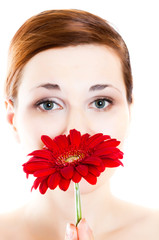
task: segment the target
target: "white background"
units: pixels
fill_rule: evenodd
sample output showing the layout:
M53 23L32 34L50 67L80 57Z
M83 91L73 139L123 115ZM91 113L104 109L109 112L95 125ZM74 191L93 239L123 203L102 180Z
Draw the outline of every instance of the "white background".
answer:
M11 130L5 119L5 111L3 101L3 82L5 78L6 69L7 53L10 41L17 29L31 16L45 10L52 9L68 8L85 10L98 15L108 20L119 32L123 37L126 42L129 49L131 59L134 81L134 106L130 134L125 147L125 157L124 161L125 167L118 169L112 180L112 190L114 194L123 199L151 208L159 208L159 117L159 24L158 1L152 0L151 1L141 0L132 1L128 0L91 1L87 0L81 1L70 0L56 1L52 0L38 1L10 1L5 0L0 2L0 100L0 212L10 211L30 199L32 195L30 189L32 182L25 179L25 175L22 171L21 164L26 161L18 145L13 138Z

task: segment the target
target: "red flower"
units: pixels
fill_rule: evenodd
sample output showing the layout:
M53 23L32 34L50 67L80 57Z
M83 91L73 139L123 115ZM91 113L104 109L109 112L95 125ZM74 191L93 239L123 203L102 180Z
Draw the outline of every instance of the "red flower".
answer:
M48 188L55 189L58 185L60 189L65 191L68 189L71 180L77 184L83 177L88 183L95 185L97 181L97 177L104 171L106 167L112 168L113 167L117 167L124 164L118 159L123 159L123 153L116 147L121 143L115 139L111 139L109 135L103 135L102 133L98 133L92 136L87 133L81 136L81 133L74 129L73 128L68 136L64 135L60 135L52 139L44 134L41 139L45 145L43 149L34 151L27 156L32 156L29 161L23 164L23 169L27 176L32 173L36 178L32 187L35 189L39 188L40 193L44 194Z

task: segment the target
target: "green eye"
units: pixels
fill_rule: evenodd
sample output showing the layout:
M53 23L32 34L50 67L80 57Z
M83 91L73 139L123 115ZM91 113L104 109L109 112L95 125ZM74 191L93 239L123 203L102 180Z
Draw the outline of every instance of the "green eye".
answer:
M51 100L47 99L42 99L36 103L35 106L36 108L40 109L40 110L45 112L49 111L53 110L51 111L58 110L62 110L63 108L61 105L50 99Z
M104 99L99 99L95 101L95 105L96 107L101 109L102 108L106 107L106 104L108 104L106 100Z
M45 101L47 102L42 103L43 109L48 110L52 110L54 107L54 102L49 101Z

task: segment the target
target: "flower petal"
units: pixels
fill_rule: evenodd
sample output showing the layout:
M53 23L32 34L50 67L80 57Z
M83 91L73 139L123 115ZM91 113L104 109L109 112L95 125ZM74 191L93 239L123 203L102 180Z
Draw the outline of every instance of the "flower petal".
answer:
M100 172L97 168L93 166L89 166L89 173L91 173L97 177L101 176L100 175Z
M68 167L63 167L61 170L61 175L66 179L71 179L73 175L74 171L74 167L72 166L66 166Z
M37 189L39 185L46 177L38 177L40 178L36 178L31 189L31 192L33 188L36 189Z
M32 152L29 154L27 155L29 156L33 156L38 158L51 159L52 157L52 152L46 149L41 149L43 150L36 150Z
M87 141L90 135L87 133L81 136L81 142L80 147L86 147L87 143Z
M40 177L47 176L51 174L55 173L56 169L54 168L45 168L47 169L43 169L36 171L33 175L36 177Z
M115 159L113 160L118 159L122 159L123 157L123 153L119 151L115 151L117 152L113 152L105 155L100 156L101 159L108 159L106 158L111 159Z
M88 173L88 166L80 164L81 165L76 166L76 169L81 176L86 176Z
M106 169L105 168L103 161L100 165L101 166L96 166L97 169L101 172L102 172Z
M39 187L39 190L41 194L45 194L46 190L47 192L48 187L47 183L47 179L48 178L44 179L41 183Z
M90 148L94 148L95 147L99 144L101 144L104 140L109 139L110 139L110 136L106 135L103 135L102 133L98 133L92 136L88 139L87 143Z
M94 156L102 156L114 153L119 153L120 155L120 150L114 147L107 147L109 148L96 149L94 153Z
M93 157L89 157L83 160L83 163L88 164L99 166L101 163L101 159L97 157L91 156Z
M68 188L70 184L70 180L62 178L61 177L59 184L59 188L64 191L66 191Z
M108 140L104 142L97 146L97 149L105 148L110 147L117 147L120 143L120 141L118 141L115 139L108 139Z
M89 183L93 185L95 185L97 182L97 177L90 173L88 173L88 175L83 178Z
M113 159L114 160L110 159L104 159L103 162L105 167L107 167L111 168L121 166L119 165L123 166L123 164L120 160L116 159L115 160Z
M48 181L48 187L53 190L54 189L58 186L59 182L60 182L61 176L59 173L60 172L55 172L55 173L49 176Z
M61 152L62 151L63 151L68 148L69 145L66 135L61 135L54 138L55 143L58 145L58 146Z
M56 151L60 150L59 149L58 145L53 141L55 140L52 140L49 136L45 135L42 135L41 138L42 142L44 143L47 148L55 152Z
M82 177L77 171L74 171L74 174L72 178L72 181L76 183L79 183Z
M50 163L43 161L39 161L37 162L28 162L25 164L23 164L23 171L26 173L32 174L36 171L46 168L49 168L50 167Z
M78 147L79 147L79 146L81 142L81 133L78 131L74 129L72 130L70 130L70 141L71 145Z

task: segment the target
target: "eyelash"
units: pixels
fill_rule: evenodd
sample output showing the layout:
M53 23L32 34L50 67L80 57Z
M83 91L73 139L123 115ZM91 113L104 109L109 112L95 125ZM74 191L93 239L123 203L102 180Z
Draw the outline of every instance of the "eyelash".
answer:
M96 107L96 110L99 111L106 111L108 107L111 107L109 106L113 105L114 101L113 100L109 98L105 98L104 96L104 98L100 97L101 98L95 99L95 100L91 102L91 104L95 104L100 101L106 101L104 102L108 103L106 107L100 108Z
M52 100L48 99L42 99L36 103L35 106L35 107L40 109L41 110L45 112L58 109L63 109L63 107L59 104ZM90 105L95 104L100 101L104 101L108 103L109 104L105 107L101 108L95 107L96 108L97 111L106 111L106 110L109 106L110 104L110 106L113 105L114 101L112 99L108 98L104 98L100 97L101 98L96 99L90 103ZM47 103L50 104L53 104L52 108L53 107L54 107L55 104L59 106L59 107L55 109L51 108L53 109L45 109L40 106ZM94 108L94 107L90 107L91 109Z
M53 104L53 107L55 103L57 105L61 107L58 108L60 109L64 108L59 105L61 104L59 104L52 100L48 99L42 99L36 103L35 106L35 107L40 109L41 110L45 112L47 111L56 110L54 109L49 109L47 110L42 108L41 105L48 103L49 104Z

